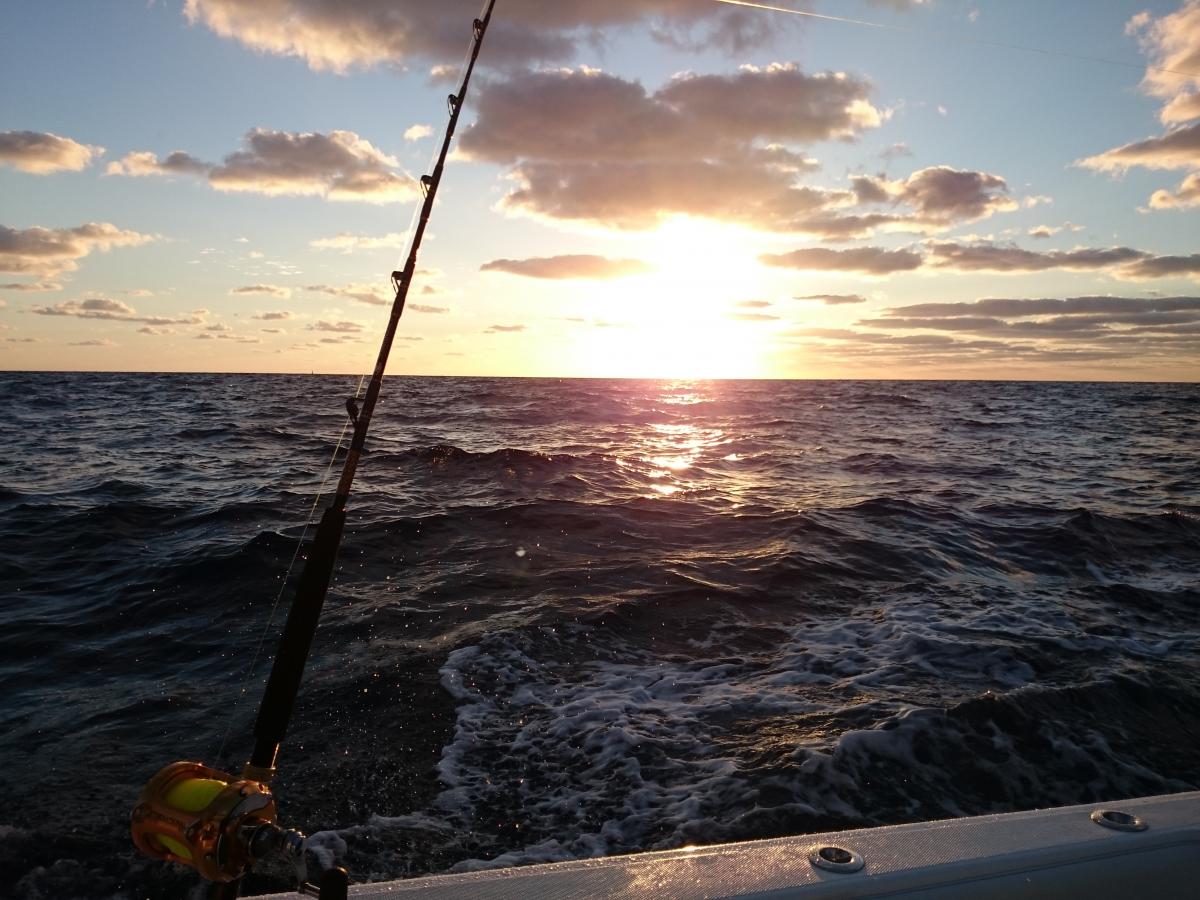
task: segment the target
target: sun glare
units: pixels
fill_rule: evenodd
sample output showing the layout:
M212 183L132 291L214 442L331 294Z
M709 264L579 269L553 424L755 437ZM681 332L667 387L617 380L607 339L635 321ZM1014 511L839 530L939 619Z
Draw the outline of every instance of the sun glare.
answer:
M768 320L750 321L736 318L738 302L758 299L764 280L749 232L726 225L690 219L674 219L648 235L641 236L636 247L637 256L650 262L655 271L604 286L587 297L594 325L579 348L579 357L592 374L622 377L693 378L757 377L765 374L768 345L774 323Z

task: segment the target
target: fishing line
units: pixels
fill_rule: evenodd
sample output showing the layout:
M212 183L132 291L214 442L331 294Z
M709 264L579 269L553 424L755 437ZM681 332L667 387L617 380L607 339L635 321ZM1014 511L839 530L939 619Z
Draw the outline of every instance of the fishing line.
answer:
M923 29L835 16L745 0L713 0L718 3L748 8L794 15L802 17L923 36L948 38L965 43L1058 57L1193 78L1200 78L1200 73L1167 68L1141 63L1136 63L1078 53L1060 49L1048 49L984 38L977 38L959 33Z
M290 580L301 550L313 524L313 517L321 499L328 487L334 464L342 448L351 424L347 421L343 426L305 519L305 523L281 582L267 619L260 634L252 659L240 688L231 706L215 760L222 757L233 727L234 717L239 704L253 678L263 647L276 616L280 602ZM363 373L359 379L354 398L359 399L367 376Z
M242 683L230 709L217 754L216 759L222 758L233 728L235 716L238 706L254 677L262 651L276 617L280 603L289 583L301 550L313 524L313 517L328 487L334 464L354 423L348 420L344 424L321 479L320 485L306 516L303 530L297 542L266 621L259 636L252 659ZM421 208L421 204L415 204L401 245L402 257L410 249ZM473 38L468 43L457 73L457 80L460 84L471 59L475 43ZM369 373L361 373L354 396L354 402L362 398L362 390ZM431 171L440 151L435 146L424 171ZM488 5L487 0L483 0L479 15L484 13Z

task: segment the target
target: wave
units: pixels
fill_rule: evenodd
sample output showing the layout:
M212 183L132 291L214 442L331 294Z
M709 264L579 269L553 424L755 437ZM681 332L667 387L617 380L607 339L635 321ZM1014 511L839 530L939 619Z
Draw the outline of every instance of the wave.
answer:
M390 378L349 505L346 532L278 782L291 819L360 876L375 877L533 861L1157 792L1200 783L1200 631L1200 510L1195 501L1195 387L884 382L661 382ZM148 767L183 754L238 767L283 609L267 624L302 534L358 379L344 377L55 375L6 373L0 433L0 570L8 602L0 605L0 769L8 812L0 817L0 870L19 896L181 897L186 877L131 857L125 825L131 788L150 774L128 759L134 745ZM244 700L231 712L260 638L266 650ZM90 788L84 808L72 774L87 768ZM213 757L228 726L226 759Z

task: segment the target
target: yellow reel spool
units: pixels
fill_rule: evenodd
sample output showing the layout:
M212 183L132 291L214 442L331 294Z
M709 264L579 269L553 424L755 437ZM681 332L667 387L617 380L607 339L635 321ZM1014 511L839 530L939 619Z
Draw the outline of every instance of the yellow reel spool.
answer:
M194 762L176 762L164 768L147 783L131 816L131 830L134 843L143 852L153 858L177 862L193 868L209 881L228 882L241 877L253 863L248 836L258 827L275 823L277 816L274 798L267 786L259 782L234 777Z

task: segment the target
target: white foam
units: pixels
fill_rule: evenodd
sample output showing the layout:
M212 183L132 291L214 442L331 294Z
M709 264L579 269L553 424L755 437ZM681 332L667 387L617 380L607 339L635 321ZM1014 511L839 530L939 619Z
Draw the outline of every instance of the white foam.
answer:
M1141 638L1085 633L1070 610L1039 610L1036 596L997 606L947 602L932 612L928 596L896 596L877 608L768 626L780 639L754 652L733 653L739 630L727 623L691 643L721 658L695 659L636 651L616 633L601 627L579 626L503 631L450 653L441 671L443 686L459 704L453 739L444 749L437 768L443 787L430 809L403 816L374 816L366 828L417 830L453 855L465 833L489 858L462 859L457 870L586 857L740 837L766 816L824 815L873 822L883 808L892 819L925 814L960 815L981 810L952 772L971 739L991 749L991 758L971 758L977 776L1002 785L1025 785L1031 796L1053 797L1073 772L1101 771L1103 783L1088 786L1100 794L1136 780L1178 790L1154 773L1125 762L1094 732L1059 734L1048 724L1039 739L1053 748L1052 772L1042 759L1023 759L1019 745L983 713L966 719L908 699L923 692L949 707L981 696L1008 697L1019 705L1025 692L1040 692L1029 653L1082 654L1098 664L1183 651L1197 656L1197 633L1158 635L1147 625Z

